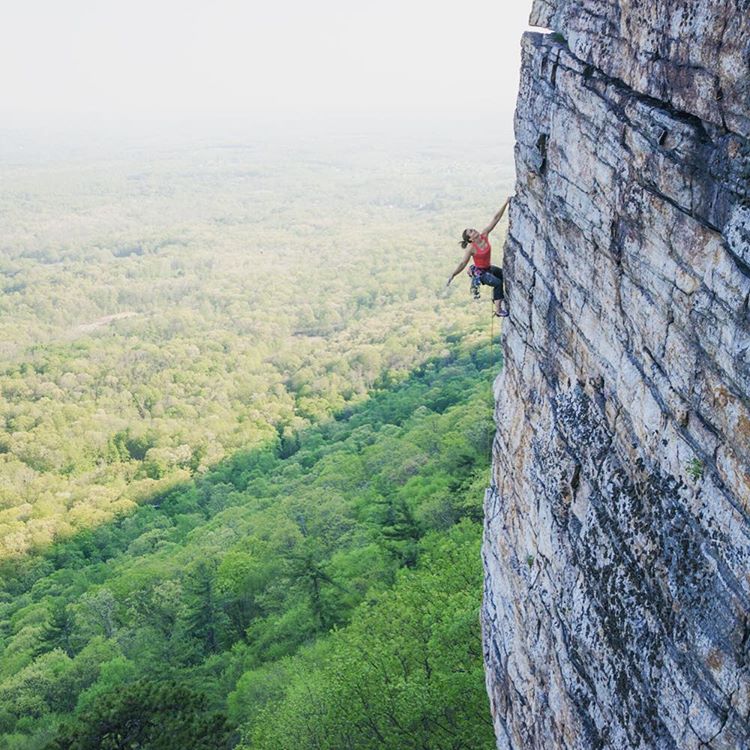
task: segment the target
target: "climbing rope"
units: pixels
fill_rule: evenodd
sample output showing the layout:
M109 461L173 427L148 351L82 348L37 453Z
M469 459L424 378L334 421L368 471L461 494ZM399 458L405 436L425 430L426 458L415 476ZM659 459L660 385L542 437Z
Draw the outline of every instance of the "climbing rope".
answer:
M491 387L493 391L493 404L494 402L494 326L495 322L494 305L492 301L491 306L492 313L491 317L490 336L490 371L493 375L490 380L491 382ZM494 433L491 427L488 433L488 453L491 458L492 452Z

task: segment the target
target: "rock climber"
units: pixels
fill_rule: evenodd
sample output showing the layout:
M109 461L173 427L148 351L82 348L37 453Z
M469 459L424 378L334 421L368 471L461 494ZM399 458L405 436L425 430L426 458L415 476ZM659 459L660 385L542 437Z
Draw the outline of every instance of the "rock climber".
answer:
M501 317L507 317L509 313L504 296L502 268L490 264L491 254L491 247L489 241L489 236L504 214L510 202L509 196L488 226L480 233L473 229L465 229L460 243L465 252L463 259L449 278L446 286L449 286L455 277L462 272L472 258L474 262L469 272L473 279L484 285L492 286L495 310L494 315Z

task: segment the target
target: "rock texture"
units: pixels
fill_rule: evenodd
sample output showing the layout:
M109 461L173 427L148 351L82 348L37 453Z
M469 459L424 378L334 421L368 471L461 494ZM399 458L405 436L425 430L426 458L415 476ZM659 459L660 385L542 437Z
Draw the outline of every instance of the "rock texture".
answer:
M750 0L537 0L531 22L554 30L554 34L526 34L516 122L517 183L504 259L511 313L504 335L505 368L496 384L497 422L492 486L486 496L484 633L488 688L500 749L750 749Z

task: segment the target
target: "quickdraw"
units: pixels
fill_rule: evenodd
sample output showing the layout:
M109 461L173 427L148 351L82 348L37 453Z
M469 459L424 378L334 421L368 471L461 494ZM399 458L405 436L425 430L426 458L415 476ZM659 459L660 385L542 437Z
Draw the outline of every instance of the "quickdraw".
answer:
M480 277L483 271L472 264L468 267L467 272L471 279L470 290L474 301L481 301L480 286L481 286Z

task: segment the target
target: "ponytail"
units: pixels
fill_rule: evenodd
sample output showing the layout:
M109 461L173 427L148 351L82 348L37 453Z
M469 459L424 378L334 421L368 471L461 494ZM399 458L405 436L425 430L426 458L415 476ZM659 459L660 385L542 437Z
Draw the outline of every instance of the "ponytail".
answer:
M465 229L462 235L462 240L458 242L464 250L471 242L469 235L469 229Z

